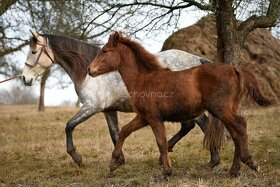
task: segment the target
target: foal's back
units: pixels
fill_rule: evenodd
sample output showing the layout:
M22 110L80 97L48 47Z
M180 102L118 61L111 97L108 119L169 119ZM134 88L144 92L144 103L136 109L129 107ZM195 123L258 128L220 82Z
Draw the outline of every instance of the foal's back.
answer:
M203 113L207 106L205 105L214 102L218 102L217 99L223 97L229 100L236 99L239 93L236 92L236 87L238 87L238 77L233 66L225 64L213 63L201 65L187 70L174 72L166 70L162 71L158 71L142 75L135 86L137 91L143 94L132 99L137 111L148 118L152 118L155 113L160 114L156 117L163 121L180 121L190 119Z

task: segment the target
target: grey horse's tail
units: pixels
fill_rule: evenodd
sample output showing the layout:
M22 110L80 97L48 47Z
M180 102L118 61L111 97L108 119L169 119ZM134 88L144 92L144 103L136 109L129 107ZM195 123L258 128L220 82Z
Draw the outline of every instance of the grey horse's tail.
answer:
M209 149L207 150L213 149L220 150L224 142L225 133L225 129L223 124L221 121L210 114L209 114L206 126L205 134L203 143L205 148Z
M202 64L211 63L213 62L205 58L202 57L200 58L199 59L201 63Z

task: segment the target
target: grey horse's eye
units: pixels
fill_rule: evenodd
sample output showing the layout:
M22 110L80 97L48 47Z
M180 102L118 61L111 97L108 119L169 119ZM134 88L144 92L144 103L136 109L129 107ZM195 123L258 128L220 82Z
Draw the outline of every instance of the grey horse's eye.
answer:
M36 54L38 52L36 51L32 51L32 54Z

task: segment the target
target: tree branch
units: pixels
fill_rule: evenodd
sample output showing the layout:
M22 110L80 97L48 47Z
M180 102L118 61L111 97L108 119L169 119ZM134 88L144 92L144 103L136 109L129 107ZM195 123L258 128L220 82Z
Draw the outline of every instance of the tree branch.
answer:
M280 0L271 0L269 6L267 13L265 16L258 16L254 15L250 17L244 21L238 26L237 30L242 38L245 39L250 32L257 28L263 28L272 27L276 25L277 19L279 19L280 11Z
M4 50L1 50L0 53L0 57L2 57L10 53L20 50L20 49L28 44L28 43L27 39L25 42L21 44L16 47L12 48L8 48Z
M200 9L202 10L209 11L213 11L213 13L215 9L214 8L211 4L202 4L194 0L182 0L187 3L188 3L189 8L191 6L195 6Z

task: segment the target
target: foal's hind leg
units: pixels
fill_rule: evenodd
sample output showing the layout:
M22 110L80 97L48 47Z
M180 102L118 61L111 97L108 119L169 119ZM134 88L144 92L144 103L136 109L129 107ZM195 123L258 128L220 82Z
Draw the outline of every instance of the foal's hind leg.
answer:
M124 159L122 151L122 147L125 140L131 133L147 125L147 121L144 120L137 115L133 120L126 125L122 127L122 128L119 134L119 138L115 146L115 148L113 152L112 153L112 158L110 164L110 170L111 172L114 171L114 170L125 162Z
M237 130L239 137L238 135L238 140L240 148L240 158L242 162L248 166L253 170L258 171L259 169L257 165L254 162L249 152L248 147L248 140L247 129L247 125L246 121L244 117L238 116L236 115L235 117L237 118L236 123L237 125L238 123L237 129L239 130Z
M244 118L235 114L230 115L224 116L222 120L230 133L234 142L235 147L235 151L234 158L231 170L230 171L231 176L238 176L240 173L240 160L247 165L253 170L258 171L258 167L254 162L252 159L251 155L249 154L248 145L247 131L246 126L247 126L246 122Z

